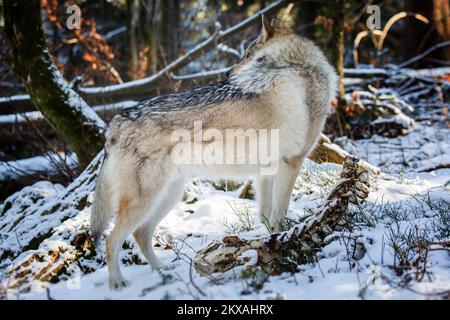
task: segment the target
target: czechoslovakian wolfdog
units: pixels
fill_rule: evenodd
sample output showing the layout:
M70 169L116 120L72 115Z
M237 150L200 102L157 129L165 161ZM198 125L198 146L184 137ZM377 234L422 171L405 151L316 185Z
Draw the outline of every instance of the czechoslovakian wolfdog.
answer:
M119 267L118 252L127 236L132 233L144 256L153 268L159 268L160 264L152 248L152 237L158 224L182 197L185 180L192 177L239 177L248 176L255 177L260 218L273 231L279 231L280 223L288 208L293 187L303 160L316 144L325 121L327 112L335 95L337 80L335 72L319 49L312 42L268 21L263 17L262 32L250 45L243 60L231 69L225 81L143 101L137 106L127 109L112 120L107 136L104 162L97 181L91 219L92 234L97 245L110 220L116 214L115 227L105 241L111 288L120 288L126 284ZM277 146L270 146L273 155L276 150L277 171L269 175L261 173L262 163L228 164L206 164L190 163L176 164L171 155L177 143L172 137L174 131L180 129L187 130L195 136L195 121L201 121L203 128L213 128L224 136L227 129L278 130L279 141ZM194 145L210 145L213 139L194 140ZM245 147L243 152L248 153L251 148Z

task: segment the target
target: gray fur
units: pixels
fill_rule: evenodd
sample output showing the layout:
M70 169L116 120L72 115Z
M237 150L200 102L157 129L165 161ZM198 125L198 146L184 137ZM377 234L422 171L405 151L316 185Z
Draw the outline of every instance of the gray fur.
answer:
M151 99L142 101L139 105L123 110L122 117L131 120L136 120L140 118L153 116L158 114L176 111L181 111L186 108L194 107L197 109L210 107L218 103L229 102L254 98L258 94L254 92L244 92L241 87L228 79L221 82L185 90L180 92L163 96L159 96Z

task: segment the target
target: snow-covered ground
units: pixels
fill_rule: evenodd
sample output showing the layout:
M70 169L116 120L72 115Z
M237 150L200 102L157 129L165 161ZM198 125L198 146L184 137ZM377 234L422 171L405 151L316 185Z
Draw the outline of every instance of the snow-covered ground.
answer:
M441 93L437 91L429 98L429 87L425 98L420 94L413 95L393 78L393 82L403 95L391 95L392 89L376 89L358 94L358 104L393 111L388 121L400 121L407 132L404 136L388 138L377 135L356 142L345 137L334 140L345 150L380 168L382 172L378 177L372 176L370 194L364 205L354 208L355 224L352 232L335 232L314 263L299 266L299 272L270 277L259 271L248 277L241 276L242 267L208 277L200 277L191 263L196 253L211 242L236 233L245 238L268 235L267 229L256 218L256 201L239 198L246 181L224 183L193 179L187 184L184 198L159 225L154 240L156 253L166 267L158 271L151 270L130 237L121 250L122 270L129 283L128 287L118 291L109 290L103 239L101 248L93 248L88 235L93 186L101 154L85 172L67 187L42 181L17 192L0 204L0 299L299 299L450 299L450 289L450 131ZM288 215L290 223L318 210L339 176L341 165L317 164L307 160L295 186ZM10 174L5 166L0 175Z
M187 185L185 198L159 225L154 242L156 253L167 267L155 272L146 264L130 238L121 254L123 262L122 270L129 283L128 287L120 291L111 291L108 286L108 273L104 263L104 247L94 258L87 256L79 258L77 263L69 264L60 282L53 284L33 279L15 288L6 289L6 296L10 299L165 299L434 299L450 298L450 252L439 245L432 245L425 260L419 260L417 265L402 268L400 261L413 261L419 255L416 249L407 247L419 239L432 242L448 240L450 231L450 169L440 169L429 172L418 172L422 169L450 160L450 130L418 124L412 132L404 137L389 139L375 136L370 139L343 144L349 151L380 167L384 172L372 181L371 191L366 203L360 209L374 221L376 227L369 227L361 215L357 214L357 226L352 233L337 233L334 240L317 255L317 263L299 266L299 273L267 277L258 273L249 278L241 277L239 268L205 278L197 274L191 262L197 250L204 248L213 240L217 240L228 234L238 232L244 237L254 237L268 234L255 216L257 202L239 198L241 189L225 192L209 181L194 180ZM318 208L339 175L340 166L332 164L316 164L307 160L304 170L299 176L291 201L289 216L294 219ZM69 235L88 228L90 208L88 207L77 214L70 214L53 228L53 236L43 241L33 253L66 248L60 252L70 252ZM39 268L39 262L30 258L30 250L0 265L4 273L2 281L4 288L14 281L14 276L5 272L29 259L33 268ZM42 182L37 188L51 199L64 190ZM9 235L0 239L12 247L14 239ZM18 243L26 233L22 227L16 237ZM409 168L400 165L409 162Z

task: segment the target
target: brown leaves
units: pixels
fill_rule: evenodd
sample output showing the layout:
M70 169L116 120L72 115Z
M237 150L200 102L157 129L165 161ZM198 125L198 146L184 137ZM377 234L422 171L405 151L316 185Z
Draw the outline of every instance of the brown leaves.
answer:
M80 53L82 61L86 64L73 68L73 73L78 74L83 73L86 82L91 80L97 76L99 72L108 76L107 81L119 82L117 75L113 74L113 68L109 62L114 58L114 54L112 48L108 45L106 40L102 35L97 32L97 28L95 20L91 19L81 19L81 28L69 30L66 26L67 13L65 11L65 6L58 6L58 0L41 0L41 6L45 11L48 22L55 26L58 31L53 35L57 38L62 37L63 46L69 46L76 47ZM63 74L64 74L64 65L56 63ZM52 47L56 47L55 43Z
M82 29L73 29L73 33L77 41L77 45L81 47L83 61L88 62L88 72L109 70L109 63L106 61L113 59L114 55L110 46L106 42L106 40L97 32L95 20L90 19L84 19L82 22ZM110 79L115 81L115 77L111 76Z
M58 10L58 4L57 0L41 0L41 7L45 9L46 15L48 20L59 29L61 29L62 25L59 20L58 17L57 8Z
M333 20L322 15L320 15L316 17L314 23L316 25L322 25L326 30L331 32L333 27Z

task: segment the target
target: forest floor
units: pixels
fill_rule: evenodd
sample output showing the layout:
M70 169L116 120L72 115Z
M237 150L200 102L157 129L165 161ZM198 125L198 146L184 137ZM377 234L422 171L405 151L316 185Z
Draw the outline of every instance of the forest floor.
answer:
M389 138L375 134L366 139L355 140L340 138L336 142L347 151L380 168L382 173L372 177L369 196L362 206L352 208L355 218L353 231L335 232L313 263L299 266L299 272L270 276L258 271L244 278L241 274L243 266L207 277L200 276L195 270L192 261L197 251L206 247L210 242L231 234L238 234L245 239L267 235L267 230L256 217L257 201L239 198L246 181L211 181L194 179L187 184L184 198L159 225L154 240L156 254L166 267L158 271L151 270L130 237L121 250L122 270L130 285L120 291L109 290L103 239L101 248L93 248L86 239L89 223L95 169L87 170L67 188L48 182L39 182L12 195L0 205L0 298L9 299L450 299L450 167L450 130L446 119L429 117L427 112L419 112L414 115L415 124L410 126L405 135ZM291 223L317 210L339 177L341 165L326 163L319 164L306 160L293 191L287 222Z
M126 264L122 268L130 286L120 291L111 291L108 286L108 272L103 263L92 263L93 272L84 275L81 269L75 270L66 279L54 284L33 280L25 293L9 288L6 294L9 299L172 299L404 299L450 298L450 256L448 250L430 250L426 258L415 265L413 261L419 253L408 246L419 237L431 242L448 240L450 224L450 168L420 173L420 168L433 166L438 159L450 159L450 130L418 123L410 133L400 138L391 139L374 136L370 139L353 141L351 151L381 168L383 173L373 181L369 197L361 209L374 220L375 228L363 224L352 233L337 234L336 239L326 246L318 256L316 263L300 266L301 272L268 277L262 274L256 274L249 278L241 278L239 268L211 277L201 277L193 269L191 261L197 250L202 249L210 242L231 233L238 233L245 238L268 234L265 228L255 217L257 202L238 198L241 190L221 191L211 182L196 180L190 182L187 188L187 198L177 206L159 226L156 235L156 253L168 268L153 272L147 265L131 264L130 255L134 249L122 250L121 255ZM340 166L306 161L304 169L299 177L292 197L289 217L294 219L318 207L338 176ZM89 209L70 219L66 227L81 225L88 219ZM406 162L415 164L413 168L399 165ZM3 278L2 283L6 286L7 278ZM356 249L361 244L364 251ZM44 189L53 187L45 184Z

